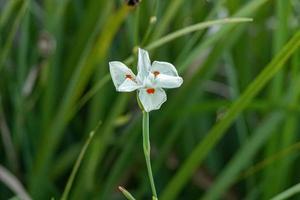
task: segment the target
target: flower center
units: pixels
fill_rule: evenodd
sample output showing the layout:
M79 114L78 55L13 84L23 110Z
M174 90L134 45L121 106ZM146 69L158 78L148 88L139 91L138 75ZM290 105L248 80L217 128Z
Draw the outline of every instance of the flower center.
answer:
M130 74L126 74L126 76L125 77L132 80L132 76Z
M155 77L159 75L161 73L158 71L154 71L153 73Z
M148 94L154 94L155 93L155 89L153 88L149 88L146 90Z

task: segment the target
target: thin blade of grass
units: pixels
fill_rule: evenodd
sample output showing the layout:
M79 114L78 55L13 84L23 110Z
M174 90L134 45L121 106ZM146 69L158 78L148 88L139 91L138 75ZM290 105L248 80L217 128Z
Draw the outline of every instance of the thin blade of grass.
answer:
M291 2L286 2L281 0L277 0L274 2L275 6L274 8L276 13L276 24L277 30L274 34L273 45L273 53L276 54L280 50L287 40L291 32L289 27L289 23L291 7ZM271 166L271 167L266 168L263 181L265 189L263 189L263 198L268 199L283 189L285 184L287 184L287 180L286 171L282 171L284 165L288 168L288 163L281 164L276 162L276 167ZM294 136L292 135L296 132L293 131L296 125L293 114L290 114L285 121L283 127L278 129L278 134L274 134L267 145L266 152L266 156L271 155L281 146L284 147L288 146ZM281 101L281 97L284 90L284 85L286 73L286 70L282 70L275 76L270 85L269 91L269 95L270 101ZM274 181L270 182L269 180L271 177ZM284 172L284 175L281 175L281 172ZM280 132L284 132L283 134L279 134ZM285 64L289 66L289 63ZM281 140L281 143L277 142ZM285 170L289 171L288 169Z
M10 189L22 199L25 200L30 200L32 199L27 192L19 180L4 167L5 166L0 165L0 181L6 185Z
M67 200L74 180L78 170L80 166L86 151L93 137L97 131L99 127L101 124L101 122L100 121L96 128L92 131L90 132L89 136L80 152L80 153L72 170L71 175L70 175L65 188L62 195L61 200Z
M289 41L284 47L270 63L255 79L248 87L244 93L241 96L231 107L225 115L224 118L211 129L203 141L199 142L198 144L191 154L186 160L178 171L169 183L163 193L161 199L166 200L174 199L178 193L182 190L184 186L200 164L209 152L216 144L221 138L232 123L236 118L247 106L250 102L261 90L276 73L281 69L283 65L295 51L299 48L300 44L300 29Z
M162 20L159 21L159 23L155 29L155 32L153 34L153 38L154 40L160 37L166 30L168 26L168 25L171 21L176 15L176 13L184 1L185 0L173 0L172 4L169 6L167 11L164 15L162 19Z
M273 200L283 200L288 199L295 195L296 194L300 193L300 183L297 184L284 191L272 198L270 199Z
M74 164L74 163L80 152L82 147L82 144L75 143L77 144L72 144L72 146L68 147L69 148L63 151L58 158L57 157L54 163L56 163L54 167L53 165L51 172L50 173L50 179L55 181L56 180L60 178L67 170L71 169Z
M115 164L110 171L108 177L105 181L105 183L101 191L100 199L109 199L110 197L109 195L112 190L117 186L117 182L124 173L124 170L129 163L130 159L136 156L132 156L133 151L134 153L134 148L138 145L136 145L138 137L139 135L140 137L140 130L139 132L140 127L139 123L141 117L139 115L139 120L136 120L133 125L133 127L126 130L124 134L126 138L122 144L126 144L117 160L116 160ZM100 191L100 186L99 189Z
M235 23L250 22L254 20L251 18L223 18L225 19L221 19L203 22L189 26L169 34L153 42L145 47L146 49L151 50L155 48L159 47L179 37L181 37L190 33L201 30L217 25L222 25L226 24Z
M118 188L128 200L135 200L135 198L124 188L120 186Z
M86 92L86 93L78 102L75 107L77 108L75 109L74 110L74 115L94 96L106 85L111 78L109 74L108 74L105 76L97 82L95 84L90 90Z
M1 71L6 60L9 54L12 49L12 45L15 34L16 36L17 30L18 28L22 20L22 19L26 12L28 7L28 1L23 1L25 2L20 2L22 3L20 8L16 15L14 22L12 24L9 34L5 39L5 42L2 49L1 48L0 59L0 71Z
M238 151L223 170L213 185L205 195L201 199L211 200L214 199L220 199L221 196L230 185L234 183L236 177L243 168L250 163L254 156L270 136L271 136L281 123L284 116L283 112L278 112L267 116L264 121L254 132L247 141Z
M11 16L14 11L15 7L21 2L17 0L14 1L10 1L7 3L3 9L3 11L0 16L0 30L1 32L3 28Z
M179 63L180 69L179 67L179 72L181 72L185 71L190 64L205 50L212 45L230 33L235 26L235 24L228 24L228 26L224 26L215 34L211 36L206 37L204 41L199 45L195 47L183 61ZM251 1L244 6L239 10L232 16L233 18L238 17L236 18L242 17L246 17L253 16L256 11L268 2L271 0L253 0L255 1Z
M8 126L6 116L4 115L2 103L1 99L1 95L0 97L0 128L1 136L5 153L9 163L9 165L13 170L13 172L16 172L19 168L19 162L18 158L19 156L17 152L14 147L13 139L12 138L12 134Z
M145 46L145 49L150 51L174 40L178 38L186 35L190 33L208 28L217 25L236 23L251 22L253 18L224 18L226 19L221 19L203 22L186 27L169 34ZM128 63L132 63L135 57L131 56L124 61L124 62Z
M246 170L240 175L236 181L237 182L241 181L241 180L253 175L258 172L264 169L268 166L275 162L277 162L280 160L282 160L288 157L291 157L291 154L295 154L292 156L295 156L300 149L300 142L298 142L294 144L283 150L279 152L274 153L272 156L268 157L261 161L257 163L253 166Z
M83 168L85 169L80 174L80 176L77 182L76 192L74 194L74 198L79 196L82 190L90 191L93 187L93 183L96 171L97 171L97 167L102 160L105 154L105 151L109 144L109 139L112 132L115 126L115 119L122 113L129 98L129 94L121 94L112 107L110 111L110 115L106 119L101 129L101 134L96 136L91 145L89 153L87 157L87 161L85 162Z

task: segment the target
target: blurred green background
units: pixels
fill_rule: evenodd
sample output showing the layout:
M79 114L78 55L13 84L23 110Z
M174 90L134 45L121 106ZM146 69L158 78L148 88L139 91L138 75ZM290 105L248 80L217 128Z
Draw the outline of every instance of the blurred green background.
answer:
M185 82L181 88L168 91L168 100L161 109L150 113L150 131L154 177L160 200L182 199L186 200L215 199L269 199L282 192L278 198L299 199L300 185L299 135L300 103L300 0L144 0L135 6L128 6L124 0L0 0L0 130L1 134L0 151L0 199L7 199L18 196L24 199L60 199L77 158L90 132L101 122L84 156L71 188L68 199L80 200L89 199L115 200L124 198L117 188L121 184L138 199L152 199L143 153L141 125L141 112L137 105L135 93L117 93L109 77L108 62L114 60L125 62L135 71L137 46L149 50L151 59L170 62L174 64ZM253 17L253 22L229 23L225 21L203 29L198 27L192 30L194 24L228 17Z

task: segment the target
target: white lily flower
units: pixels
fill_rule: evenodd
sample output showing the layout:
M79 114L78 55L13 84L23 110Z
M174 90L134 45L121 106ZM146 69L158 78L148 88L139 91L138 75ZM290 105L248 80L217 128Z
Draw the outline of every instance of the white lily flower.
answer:
M137 76L124 64L117 61L109 62L111 76L117 91L122 92L130 92L138 89L138 96L141 103L145 111L148 112L159 109L163 103L167 100L166 92L162 88L175 88L180 87L184 80L179 76L175 67L171 63L155 61L151 64L148 53L147 51L139 48L138 51L138 71Z

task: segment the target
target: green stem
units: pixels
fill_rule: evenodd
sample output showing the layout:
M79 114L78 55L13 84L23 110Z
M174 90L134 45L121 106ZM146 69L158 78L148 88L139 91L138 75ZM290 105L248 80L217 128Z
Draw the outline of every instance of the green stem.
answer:
M135 198L124 188L120 186L118 188L128 200L135 200Z
M143 144L144 154L145 156L148 173L149 178L151 186L152 191L153 199L158 199L155 187L154 180L151 167L150 154L150 148L149 129L149 113L144 111L143 112Z

